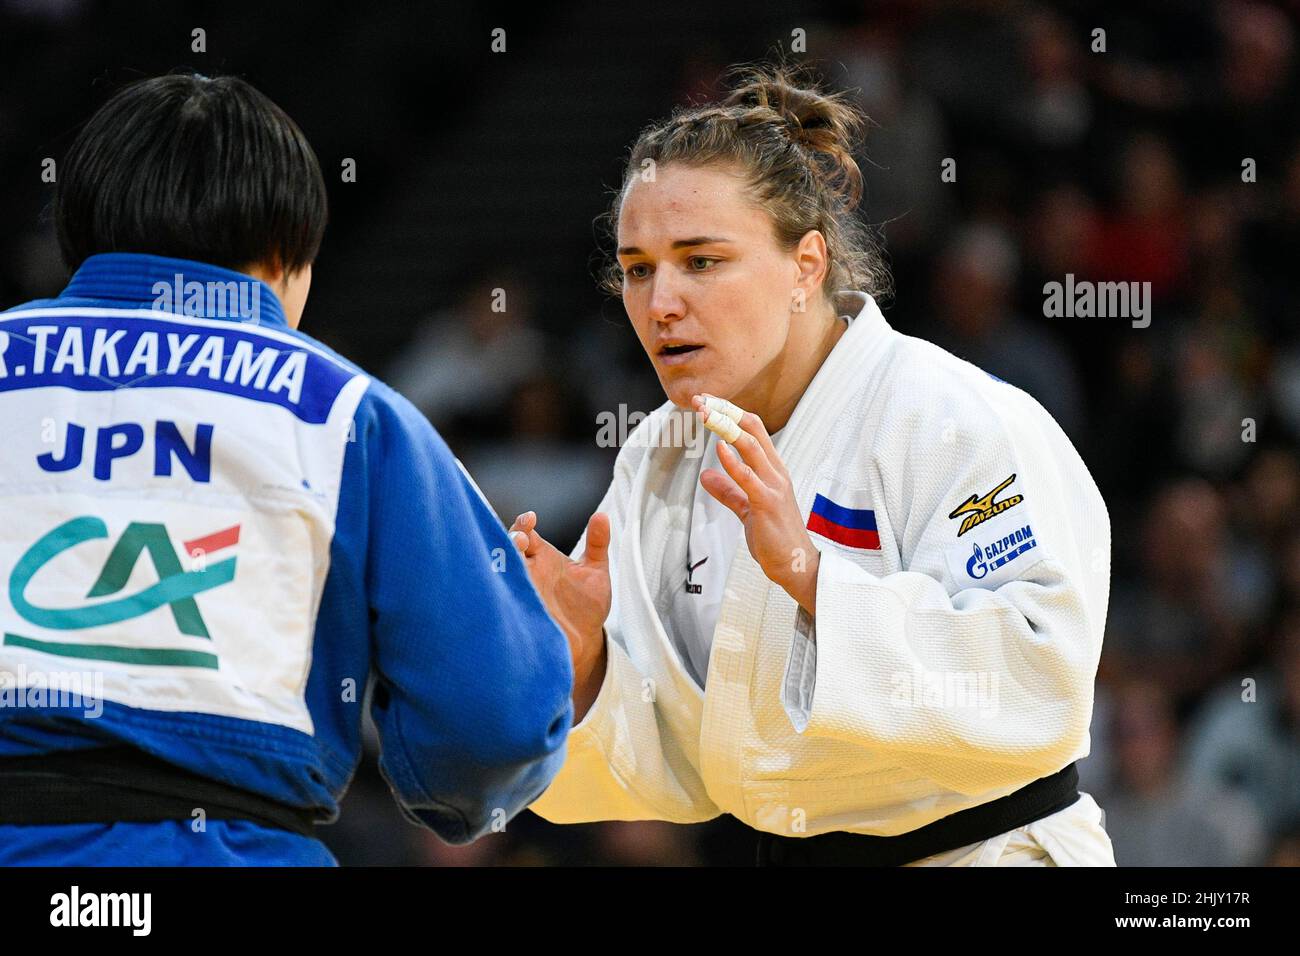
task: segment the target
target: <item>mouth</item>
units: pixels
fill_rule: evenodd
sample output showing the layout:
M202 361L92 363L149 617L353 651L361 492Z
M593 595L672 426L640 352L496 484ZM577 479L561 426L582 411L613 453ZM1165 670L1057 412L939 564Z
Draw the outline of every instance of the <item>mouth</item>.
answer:
M668 365L680 365L689 361L705 347L701 345L683 343L661 347L658 351L657 356L661 364Z

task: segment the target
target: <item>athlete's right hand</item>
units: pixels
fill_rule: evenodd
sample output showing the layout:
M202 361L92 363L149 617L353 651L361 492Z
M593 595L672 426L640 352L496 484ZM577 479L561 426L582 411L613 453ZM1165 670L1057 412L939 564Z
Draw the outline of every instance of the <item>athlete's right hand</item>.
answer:
M575 700L582 696L582 690L598 675L603 678L605 657L604 624L611 610L612 594L608 554L611 536L609 516L599 511L589 519L584 554L575 562L543 538L536 530L537 514L530 511L517 517L509 529L510 537L524 557L531 578L548 611L564 632L569 642L575 671Z

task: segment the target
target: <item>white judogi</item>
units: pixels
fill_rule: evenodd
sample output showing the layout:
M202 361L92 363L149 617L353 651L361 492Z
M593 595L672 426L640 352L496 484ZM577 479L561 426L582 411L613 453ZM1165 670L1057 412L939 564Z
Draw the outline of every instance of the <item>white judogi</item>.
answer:
M726 579L735 551L744 541L743 525L733 512L705 490L697 478L709 467L726 474L718 455L718 435L704 431L700 437L705 449L696 466L687 466L687 471L694 470L696 479L689 524L689 542L683 542L681 534L673 536L662 556L661 580L668 614L664 630L682 657L683 664L700 688L706 687L708 662L714 632L725 593Z
M599 508L611 517L613 599L605 680L590 711L569 735L566 764L532 809L554 823L649 819L699 823L727 811L756 829L795 837L838 830L892 836L1012 792L1088 754L1093 690L1109 593L1110 519L1091 475L1062 431L1033 398L933 345L892 330L869 295L843 291L835 304L856 317L823 364L775 442L805 516L819 513L851 527L811 534L820 554L815 622L763 573L741 542L731 561L702 691L665 628L683 575L665 576L663 559L688 535L700 449L682 442L684 413L667 402L644 421L618 455L612 484ZM919 863L993 862L1028 839L1059 831L1053 862L1114 865L1110 847L1090 796L1065 810L990 841ZM879 547L861 535L872 524Z
M692 679L703 689L706 685L708 663L714 632L723 601L727 574L736 549L741 546L744 534L740 519L699 484L698 477L708 467L723 471L718 455L716 435L706 432L701 440L706 452L693 463L685 461L683 468L696 474L695 491L692 500L687 535L677 534L672 536L660 559L662 563L660 580L665 591L662 600L666 607L665 632L678 651Z

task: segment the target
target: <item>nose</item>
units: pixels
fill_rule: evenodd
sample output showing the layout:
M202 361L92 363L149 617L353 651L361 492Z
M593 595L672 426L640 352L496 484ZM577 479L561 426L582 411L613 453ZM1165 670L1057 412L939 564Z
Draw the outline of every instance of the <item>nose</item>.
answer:
M660 268L654 275L648 307L648 316L656 322L666 324L673 322L683 317L687 308L678 288L672 269Z

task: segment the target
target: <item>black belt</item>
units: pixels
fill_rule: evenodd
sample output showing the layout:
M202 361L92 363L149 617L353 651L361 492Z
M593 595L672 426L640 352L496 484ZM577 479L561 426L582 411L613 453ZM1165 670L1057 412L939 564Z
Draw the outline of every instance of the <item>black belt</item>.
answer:
M191 821L195 810L200 808L207 819L242 820L314 837L313 811L287 805L258 794L206 778L128 746L113 746L30 756L0 758L0 823L45 825L83 823Z
M1059 772L1043 778L999 799L957 812L912 831L893 836L864 835L845 832L834 832L801 838L758 832L757 866L843 865L854 866L898 866L985 840L1035 821L1070 806L1079 798L1077 768L1072 763Z

